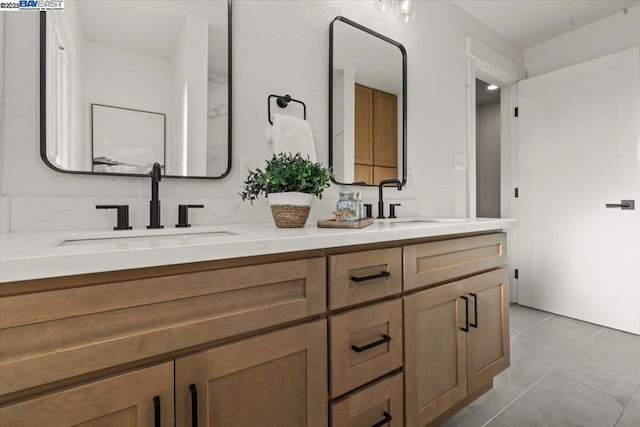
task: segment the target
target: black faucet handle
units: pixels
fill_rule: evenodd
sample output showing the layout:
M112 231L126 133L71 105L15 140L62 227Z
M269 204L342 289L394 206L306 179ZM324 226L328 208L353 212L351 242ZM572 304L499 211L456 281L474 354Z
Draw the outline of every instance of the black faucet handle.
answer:
M129 224L129 205L96 205L96 209L117 209L117 225L112 229L117 230L128 230L133 228Z
M367 204L363 204L365 213L365 218L371 218L372 216L372 204L370 203L365 203Z
M178 205L178 224L175 226L179 228L191 227L191 224L188 223L188 208L204 208L204 205L201 204L197 205Z
M400 206L402 205L398 203L396 204L390 204L390 209L389 218L392 219L397 218L395 214L395 208L396 206Z

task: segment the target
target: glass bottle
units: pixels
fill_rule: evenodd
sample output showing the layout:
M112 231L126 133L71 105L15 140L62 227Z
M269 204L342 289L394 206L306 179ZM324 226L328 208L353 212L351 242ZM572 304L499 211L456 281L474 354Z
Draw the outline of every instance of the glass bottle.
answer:
M358 220L357 204L354 192L348 191L340 191L340 199L337 204L337 211L341 213L341 217L342 221L349 221L349 222Z
M364 217L364 204L363 204L361 192L355 192L356 209L357 215L357 219L361 221Z

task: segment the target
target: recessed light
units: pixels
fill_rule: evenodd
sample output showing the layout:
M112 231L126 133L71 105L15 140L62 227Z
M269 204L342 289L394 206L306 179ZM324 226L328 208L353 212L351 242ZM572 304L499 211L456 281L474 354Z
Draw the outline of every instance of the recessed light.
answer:
M490 90L491 91L499 89L500 88L496 85L490 84L492 85L487 86L487 90Z

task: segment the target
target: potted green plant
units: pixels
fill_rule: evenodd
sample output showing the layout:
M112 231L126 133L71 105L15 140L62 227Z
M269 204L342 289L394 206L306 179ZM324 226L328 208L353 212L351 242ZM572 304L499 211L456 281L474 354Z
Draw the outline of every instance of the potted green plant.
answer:
M303 227L306 222L314 196L322 199L323 190L329 187L331 173L322 164L311 161L300 154L279 153L274 155L271 159L266 161L265 169L248 170L248 175L244 183L243 191L239 193L244 201L248 200L252 203L261 196L267 196L275 223L278 228L294 228Z

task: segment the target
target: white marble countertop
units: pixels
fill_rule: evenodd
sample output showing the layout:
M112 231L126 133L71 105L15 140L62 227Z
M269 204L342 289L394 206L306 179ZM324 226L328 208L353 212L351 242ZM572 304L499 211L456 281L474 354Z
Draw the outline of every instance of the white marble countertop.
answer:
M0 234L0 283L63 276L185 263L225 259L347 246L354 245L494 230L504 230L515 226L518 220L506 219L485 219L467 220L441 219L435 222L424 222L426 218L402 218L395 222L377 222L363 229L321 229L312 224L300 229L278 229L272 223L242 224L231 224L211 226L196 226L186 229L107 231L68 231Z

